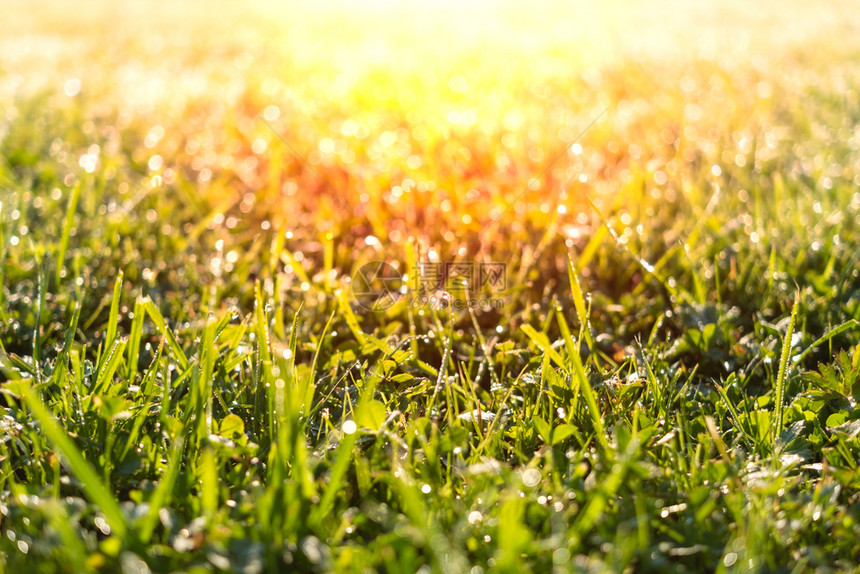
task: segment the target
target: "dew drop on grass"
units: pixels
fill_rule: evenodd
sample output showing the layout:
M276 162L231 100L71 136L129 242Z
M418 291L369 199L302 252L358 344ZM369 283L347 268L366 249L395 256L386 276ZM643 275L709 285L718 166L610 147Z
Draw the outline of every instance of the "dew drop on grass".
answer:
M531 488L536 486L540 483L541 477L540 472L536 469L528 469L523 473L522 477L522 481L524 485Z
M724 558L723 562L726 567L730 567L734 565L737 560L738 555L734 552L729 552Z
M97 516L94 520L95 525L105 536L110 535L111 529L108 523L101 516Z
M69 97L73 97L77 96L80 92L82 87L81 81L77 78L70 78L65 82L64 89L64 94Z

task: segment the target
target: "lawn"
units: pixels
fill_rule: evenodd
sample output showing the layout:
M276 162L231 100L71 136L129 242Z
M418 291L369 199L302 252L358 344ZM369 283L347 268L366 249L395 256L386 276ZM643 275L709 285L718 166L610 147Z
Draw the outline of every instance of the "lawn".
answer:
M424 572L858 572L860 545L860 15L853 2L694 5L667 0L646 5L490 2L281 4L270 2L62 3L0 3L0 548L0 572Z

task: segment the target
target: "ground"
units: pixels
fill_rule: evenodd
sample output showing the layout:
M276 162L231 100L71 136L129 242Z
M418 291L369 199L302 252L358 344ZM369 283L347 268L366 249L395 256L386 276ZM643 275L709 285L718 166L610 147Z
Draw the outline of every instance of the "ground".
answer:
M860 543L860 16L853 2L691 5L663 0L645 6L572 4L331 2L306 7L267 3L3 3L0 48L0 567L11 572L280 572L857 571Z

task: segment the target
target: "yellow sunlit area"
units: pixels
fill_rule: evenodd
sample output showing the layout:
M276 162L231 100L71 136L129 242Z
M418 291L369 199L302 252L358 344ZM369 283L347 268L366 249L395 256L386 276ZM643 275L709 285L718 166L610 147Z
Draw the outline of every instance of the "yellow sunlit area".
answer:
M0 1L0 572L555 572L856 571L860 547L860 14L856 2L516 2L512 1L130 2Z

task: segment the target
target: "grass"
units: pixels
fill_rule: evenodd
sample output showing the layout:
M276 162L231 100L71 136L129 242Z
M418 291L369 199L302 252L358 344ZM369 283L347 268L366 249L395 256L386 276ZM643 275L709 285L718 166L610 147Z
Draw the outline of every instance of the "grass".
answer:
M600 10L549 5L544 15L510 6L492 13L483 5L442 8L451 19L391 7L341 13L328 8L285 11L261 2L241 12L232 7L88 8L70 14L53 3L10 15L0 47L0 568L10 572L278 572L857 571L860 552L860 135L860 43L848 8L679 8ZM505 286L417 290L436 261L505 265ZM358 289L368 262L391 263L394 297L364 299ZM607 110L558 161L552 162L603 110ZM471 309L468 299L500 303Z

